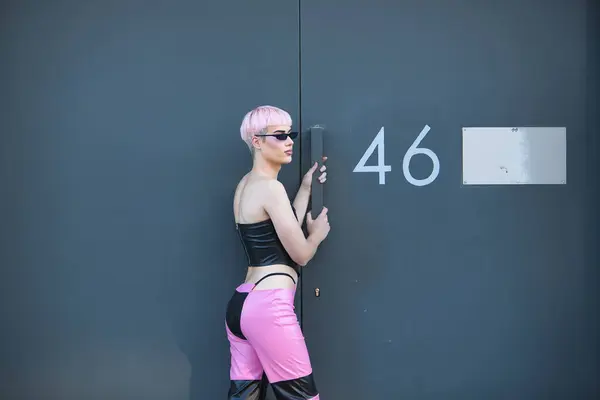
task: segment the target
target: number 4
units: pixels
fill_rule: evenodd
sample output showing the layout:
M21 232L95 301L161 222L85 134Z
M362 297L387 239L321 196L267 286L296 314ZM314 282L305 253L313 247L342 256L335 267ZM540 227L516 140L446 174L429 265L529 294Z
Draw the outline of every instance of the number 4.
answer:
M430 128L427 124L406 152L403 159L403 172L406 180L413 185L418 186L424 186L433 182L439 174L440 170L440 162L438 157L431 149L417 147L429 132ZM385 165L384 156L385 151L384 136L384 127L382 127L355 167L353 172L379 172L379 184L385 184L385 173L391 171L391 165ZM433 164L432 172L427 178L421 179L414 178L410 172L409 164L413 156L418 154L425 155L430 158ZM378 152L378 162L376 166L365 166L366 162L373 153L377 146Z
M385 173L391 171L391 165L385 165L384 157L385 159L384 127L382 127L355 167L353 172L379 172L379 184L385 184ZM377 158L378 162L376 166L365 166L366 162L373 153L376 147L378 151Z

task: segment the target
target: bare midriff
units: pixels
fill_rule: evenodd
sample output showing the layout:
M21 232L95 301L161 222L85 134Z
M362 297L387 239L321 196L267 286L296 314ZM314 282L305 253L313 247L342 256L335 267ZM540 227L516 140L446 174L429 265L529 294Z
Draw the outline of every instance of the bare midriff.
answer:
M288 276L280 275L271 276L261 282L254 290L283 288L288 289L293 289L297 286L294 282L298 282L298 276L296 272L292 267L282 264L273 264L275 265L256 267L249 266L246 277L245 283L255 283L268 274L277 273L286 273L293 277L294 281Z

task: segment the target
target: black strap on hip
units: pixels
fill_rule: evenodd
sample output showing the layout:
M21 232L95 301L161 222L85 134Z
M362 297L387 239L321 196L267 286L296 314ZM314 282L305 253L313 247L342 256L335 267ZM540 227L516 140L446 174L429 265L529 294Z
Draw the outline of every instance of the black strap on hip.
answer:
M290 274L281 272L274 272L276 273L271 273L266 275L257 281L254 285L254 287L258 286L259 283L265 279L272 276L280 275L284 275L290 277L294 283L295 285L296 283L296 282L292 276Z

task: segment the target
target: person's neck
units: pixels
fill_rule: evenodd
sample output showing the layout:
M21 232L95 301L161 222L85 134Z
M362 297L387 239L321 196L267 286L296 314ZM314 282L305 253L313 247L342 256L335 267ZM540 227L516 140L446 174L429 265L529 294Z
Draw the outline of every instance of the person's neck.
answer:
M252 168L251 172L258 175L274 179L277 179L279 172L281 168L281 165L272 163L265 160L263 158L257 157Z

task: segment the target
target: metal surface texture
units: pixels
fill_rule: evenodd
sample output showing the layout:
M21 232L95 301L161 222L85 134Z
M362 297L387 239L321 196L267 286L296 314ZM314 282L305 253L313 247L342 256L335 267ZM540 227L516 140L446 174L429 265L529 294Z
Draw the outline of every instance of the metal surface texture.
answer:
M2 305L1 360L7 381L0 386L0 398L48 400L200 400L225 398L229 387L229 357L224 325L226 302L245 275L245 258L235 230L231 204L236 183L251 167L251 156L239 133L243 114L260 104L273 104L288 110L298 123L298 57L297 3L262 0L252 2L229 0L208 3L184 1L56 1L3 2L0 8L0 84L2 88L0 129L3 194L1 267ZM295 160L279 174L290 193L299 185L299 162Z
M302 2L302 124L327 124L323 147L329 158L324 203L330 208L331 233L304 273L303 319L305 336L313 356L315 378L323 398L345 399L382 398L441 399L594 399L597 395L598 356L589 349L598 349L598 297L588 279L598 276L585 244L593 224L585 207L589 194L586 117L587 40L599 40L587 36L586 1L553 1L551 7L536 0L502 2L502 6L473 0L454 2L429 1L371 2L368 7L361 1L308 0ZM462 127L566 127L568 185L464 185L462 181Z

